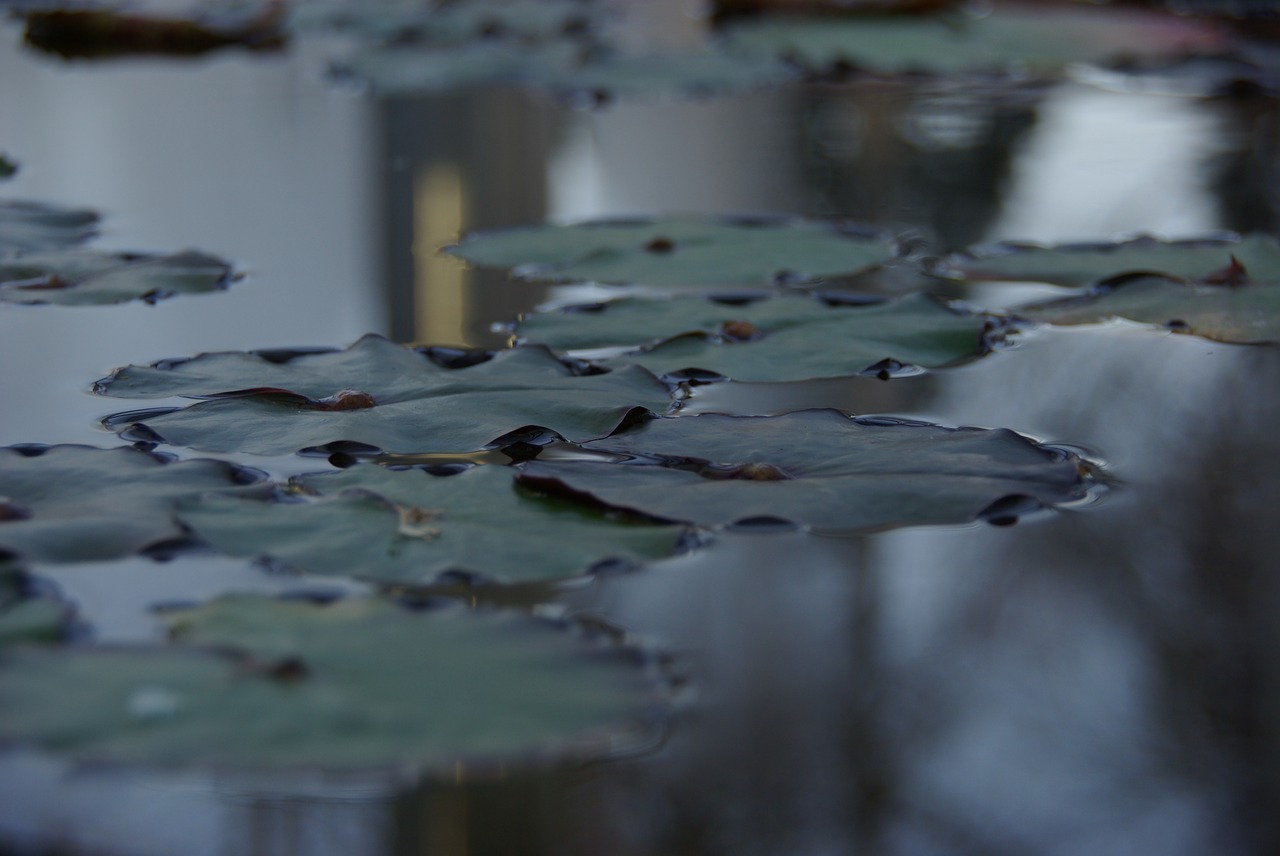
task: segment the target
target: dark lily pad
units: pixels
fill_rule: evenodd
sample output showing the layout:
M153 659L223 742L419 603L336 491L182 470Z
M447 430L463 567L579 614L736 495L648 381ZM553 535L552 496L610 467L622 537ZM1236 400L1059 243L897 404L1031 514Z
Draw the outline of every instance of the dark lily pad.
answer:
M13 644L52 643L59 641L65 634L71 619L71 607L45 593L34 591L30 579L19 569L7 566L0 560L0 649Z
M898 75L908 73L948 74L985 73L1054 75L1071 63L1167 62L1182 58L1189 52L1214 52L1224 49L1225 38L1217 25L1145 10L1091 7L1081 4L1021 6L1001 3L988 14L885 16L763 16L734 23L723 30L728 50L750 55L782 58L817 73L854 69L873 74Z
M336 771L457 772L464 763L515 763L600 756L653 739L662 713L652 675L615 649L604 650L543 621L520 614L476 614L461 609L413 611L381 598L346 599L326 605L243 596L223 598L198 609L169 613L174 642L161 648L12 648L0 661L0 739L31 744L71 759L165 766L259 769L317 768Z
M164 256L132 254L114 254L79 251L73 252L25 255L0 263L0 301L28 304L92 305L115 304L137 299L150 303L178 294L206 293L227 288L234 279L230 264L216 257L190 251Z
M104 8L66 8L27 11L24 39L28 46L65 58L94 59L141 55L194 56L233 45L258 50L280 49L286 39L281 28L284 4L266 3L245 12L244 4L237 4L235 13L226 8L209 12L193 7L189 17L156 15Z
M665 466L579 462L529 463L519 479L551 493L562 492L662 518L705 525L726 525L756 518L779 518L820 530L861 531L909 525L961 523L983 518L999 523L1010 522L1023 512L1083 499L1090 488L1079 461L1004 429L954 429L924 424L857 420L832 410L812 410L771 417L690 416L660 419L590 447L659 458Z
M358 443L399 454L476 451L517 429L539 425L575 442L608 436L635 410L667 411L672 400L668 388L646 370L633 366L605 374L581 376L543 348L520 348L498 353L493 359L466 368L444 369L419 352L369 334L344 351L305 354L278 363L252 353L214 353L179 362L121 369L95 386L97 392L117 397L222 396L174 412L111 417L113 427L137 422L165 442L206 450L277 455L342 441Z
M426 585L448 570L505 582L545 581L576 575L598 566L630 565L667 556L677 548L684 530L679 527L619 522L595 511L555 500L535 497L516 487L510 468L483 465L446 478L415 469L394 471L366 463L332 474L299 477L295 483L322 496L312 501L288 503L211 496L185 505L180 515L207 543L232 556L267 556L309 573L350 576L382 583Z
M95 234L99 218L97 212L46 205L33 202L0 200L0 257L21 253L40 252L63 249L81 243Z
M232 488L252 480L252 475L225 462L208 460L173 461L168 458L126 447L103 450L83 445L9 447L0 449L0 550L34 561L59 562L94 561L124 557L142 549L187 537L172 513L177 502L206 491Z
M1280 242L1275 237L1259 233L1243 237L1236 235L1169 242L1145 235L1119 243L1044 245L1002 242L976 247L945 259L943 272L956 277L979 280L1029 281L1076 287L1090 285L1115 276L1132 273L1156 273L1193 280L1230 278L1233 259L1242 266L1250 280L1280 282Z
M0 153L0 179L10 178L17 170L17 164L7 158L8 157Z
M331 67L331 74L338 78L352 78L363 82L382 95L394 95L439 92L502 84L526 84L568 73L578 61L579 47L568 43L515 47L505 44L480 43L442 46L412 44L370 47Z
M611 364L637 363L660 375L694 367L743 381L783 381L853 375L885 361L934 367L977 356L984 350L985 318L960 314L923 295L868 305L829 305L806 296L787 295L739 306L692 297L663 300L622 299L590 312L579 311L531 314L516 328L521 339L561 349L585 349L644 344L644 349L607 361Z
M675 216L656 219L594 221L572 225L546 225L468 235L458 244L445 250L476 265L511 268L524 279L660 285L750 285L791 283L870 270L895 258L899 249L896 240L887 233L843 223L789 219L713 219Z
M1087 324L1117 318L1164 326L1175 331L1189 333L1218 341L1245 344L1280 343L1280 282L1234 286L1210 285L1151 275L1133 275L1102 284L1088 295L1022 307L1014 311L1021 316L1058 325Z

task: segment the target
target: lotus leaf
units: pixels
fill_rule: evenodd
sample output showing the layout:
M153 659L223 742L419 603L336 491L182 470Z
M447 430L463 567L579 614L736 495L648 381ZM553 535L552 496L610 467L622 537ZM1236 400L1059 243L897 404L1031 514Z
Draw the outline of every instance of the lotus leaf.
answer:
M223 598L196 609L168 613L174 641L166 647L12 649L0 661L0 739L29 743L72 759L168 766L262 769L318 768L333 771L456 772L464 762L502 763L600 755L654 736L662 714L652 676L617 649L605 650L546 622L517 613L474 613L463 610L409 610L380 597L352 598L327 604L241 596Z
M1073 63L1105 63L1120 60L1173 61L1192 51L1208 52L1222 49L1226 42L1218 27L1210 24L1143 10L1102 9L1074 4L1020 7L1002 4L986 15L883 16L766 16L734 23L723 30L728 50L754 56L780 57L819 73L851 67L868 73L894 75L920 72L934 74L998 73L1052 75Z
M251 479L248 472L221 461L205 460L173 461L165 457L127 447L104 449L73 445L7 447L0 449L0 549L32 561L75 562L120 558L145 548L187 536L172 514L177 501L208 491L233 488Z
M97 305L120 303L138 299L151 303L176 294L202 293L227 288L233 279L231 266L220 259L191 251L164 256L76 251L72 252L26 255L0 263L0 301L29 304Z
M567 577L620 561L630 564L667 556L675 550L684 531L679 527L624 523L561 501L536 497L516 488L510 468L483 465L446 478L414 469L393 471L368 463L330 474L298 477L294 482L323 496L315 501L290 503L208 497L184 506L180 517L218 550L236 556L267 556L309 573L347 575L381 583L427 584L444 571L461 571L509 582L541 581Z
M95 233L99 217L95 212L82 209L73 209L22 201L0 201L0 256L64 249L85 241Z
M1149 236L1142 236L1120 243L1043 245L1002 242L976 247L947 259L943 266L946 272L969 279L1029 281L1076 287L1090 285L1118 275L1132 273L1156 273L1193 280L1244 276L1253 281L1280 282L1280 241L1266 234L1254 234L1242 237L1236 235L1192 240L1166 241ZM1233 272L1233 258L1243 270Z
M672 400L668 388L647 371L633 366L605 374L580 376L544 348L519 348L498 353L490 360L466 368L444 369L419 352L369 334L344 351L305 354L277 363L255 353L212 353L181 362L123 368L94 387L102 394L126 397L211 396L234 393L177 411L141 417L141 424L166 442L205 450L276 455L341 441L361 443L392 453L475 452L508 432L534 425L551 430L575 442L607 436L636 409L667 411ZM128 421L130 414L109 421Z
M935 367L979 355L983 349L984 318L960 314L923 295L868 305L829 305L809 297L786 295L745 305L734 305L692 297L663 300L622 299L595 310L532 314L521 321L517 331L522 339L567 350L646 344L642 350L611 360L609 364L637 363L660 375L693 367L745 381L785 381L856 374L886 360Z
M591 497L609 506L638 511L660 518L707 525L724 525L758 517L779 518L821 530L860 531L910 525L961 523L981 518L1008 523L1023 511L1084 499L1089 488L1079 461L1004 429L947 428L928 424L857 420L833 410L811 410L770 417L690 416L654 420L639 429L590 446L598 449L658 458L667 466L586 462L529 463L519 479L544 490Z
M788 219L712 219L678 216L656 219L594 221L570 225L545 225L468 235L446 251L479 266L514 268L520 277L542 280L661 285L752 285L787 283L865 271L892 260L898 253L897 241L887 233L842 223Z
M1280 342L1280 284L1253 284L1233 287L1197 284L1159 276L1138 275L1102 285L1089 294L1078 297L1027 306L1016 310L1017 314L1036 320L1062 325L1095 323L1116 317L1146 323L1163 325L1179 332L1185 332L1223 342L1250 344Z

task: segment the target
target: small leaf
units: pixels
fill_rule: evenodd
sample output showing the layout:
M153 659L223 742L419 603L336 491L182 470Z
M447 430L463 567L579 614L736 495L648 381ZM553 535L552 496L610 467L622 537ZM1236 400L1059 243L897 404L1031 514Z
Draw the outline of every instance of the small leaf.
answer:
M59 250L79 244L95 234L99 218L96 212L83 209L72 209L31 202L0 200L0 257L16 254Z
M204 293L227 288L233 280L232 266L218 258L190 251L164 256L77 251L26 255L0 263L0 301L28 304L94 305L113 304L138 299L151 303L178 294Z

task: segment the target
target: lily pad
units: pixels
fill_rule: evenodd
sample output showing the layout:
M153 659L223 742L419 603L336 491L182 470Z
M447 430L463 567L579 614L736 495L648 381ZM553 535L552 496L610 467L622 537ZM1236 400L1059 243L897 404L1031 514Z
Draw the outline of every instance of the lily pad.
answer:
M215 257L191 251L164 256L132 254L114 254L78 251L73 252L25 255L0 263L0 301L27 304L94 305L121 303L136 299L151 303L178 294L206 293L227 288L234 279L230 264Z
M71 610L68 605L46 594L34 591L30 580L21 570L5 566L4 562L0 561L0 649L13 644L52 643L59 641L65 634L71 619Z
M17 170L17 164L7 158L8 157L0 153L0 179L10 178Z
M1184 57L1189 52L1217 52L1227 44L1219 27L1209 23L1139 9L1093 8L1080 4L1020 6L1002 3L987 14L885 16L764 16L734 23L723 30L727 50L753 56L782 58L819 74L852 68L872 74L899 75L909 73L945 74L1000 73L1020 75L1054 75L1071 63L1147 62L1164 64Z
M169 766L272 770L315 768L337 771L458 772L464 763L513 763L598 757L653 738L662 716L657 689L649 673L617 649L603 650L549 623L520 614L473 613L462 610L409 610L381 597L355 598L327 604L245 596L222 598L198 609L168 613L174 642L165 647L11 649L0 660L0 739L31 744L71 759Z
M205 460L172 461L166 457L127 447L104 449L73 445L7 447L0 449L0 550L31 560L51 562L79 562L121 558L143 549L187 537L173 513L177 501L211 490L229 489L253 480L252 473L221 461Z
M752 285L802 282L824 277L859 273L891 261L900 252L896 240L887 233L846 223L766 218L714 219L675 216L656 219L592 221L571 225L545 225L468 235L445 251L479 266L514 268L519 277L538 280L661 285Z
M636 410L666 412L672 402L669 389L646 370L633 366L609 373L582 376L543 348L521 348L500 352L490 360L463 368L443 368L420 352L369 334L344 351L304 354L276 362L249 352L210 353L185 361L121 369L95 386L97 393L122 397L223 396L172 412L118 415L107 420L114 427L139 423L162 441L204 450L275 455L346 441L398 454L473 452L516 430L536 425L576 442L608 436Z
M292 5L290 24L297 29L328 29L366 39L439 45L506 41L524 44L587 36L600 23L601 5L581 0L539 0L536 4L506 0L453 0L447 3L433 3L420 0L362 0L356 3L337 0L311 0Z
M644 349L607 361L613 365L637 363L660 375L694 367L744 381L784 381L854 375L879 364L892 363L937 367L981 354L984 348L985 318L960 314L923 295L867 305L830 305L807 296L785 295L740 306L693 297L664 300L623 299L594 310L531 314L516 329L522 340L543 343L559 349L587 349L644 344Z
M556 43L515 48L509 45L482 43L438 46L410 44L371 47L331 66L331 74L339 79L352 78L365 83L382 95L400 95L439 92L502 84L526 84L568 73L578 62L579 46L569 43Z
M704 51L679 54L628 55L612 51L597 50L590 53L580 62L568 67L546 66L537 79L539 84L563 95L576 96L587 95L601 101L617 98L635 98L685 94L698 98L742 92L778 85L796 78L794 70L780 64L762 64L751 59L713 51Z
M1153 275L1133 275L1106 283L1084 296L1021 307L1015 313L1030 319L1060 325L1087 324L1117 318L1164 326L1178 332L1184 332L1223 342L1246 344L1280 343L1280 283L1250 284L1238 286L1208 285Z
M516 487L510 468L483 465L446 478L414 469L395 471L366 463L336 473L296 478L297 485L322 495L313 501L285 503L211 496L185 505L180 515L207 543L232 556L267 556L308 573L351 576L381 583L426 585L448 570L506 582L527 582L560 579L605 566L632 565L672 554L685 531L678 527L622 522L562 501L536 497Z
M962 523L982 518L999 523L1010 522L1023 512L1083 499L1090 488L1080 461L1004 429L952 429L929 424L855 419L833 410L808 410L773 417L687 416L655 420L634 431L589 446L613 452L657 458L666 466L585 462L529 463L519 479L550 493L566 493L669 520L708 525L726 525L755 518L778 518L824 531L863 531L910 525Z
M1001 242L976 247L950 257L943 263L943 273L968 279L1041 282L1072 287L1087 286L1118 275L1133 273L1155 273L1195 280L1229 277L1233 259L1242 266L1250 280L1280 282L1280 242L1273 236L1258 233L1242 237L1235 235L1188 240L1168 241L1149 236L1141 236L1123 242L1049 245Z
M32 202L0 200L0 256L64 249L83 242L95 234L99 216L91 210L67 208Z
M246 10L244 4L238 3L208 11L194 6L189 17L141 13L104 8L62 8L26 11L24 41L30 47L65 58L98 59L137 55L198 56L224 47L239 46L254 50L272 50L282 48L286 40L281 26L284 4L268 3Z

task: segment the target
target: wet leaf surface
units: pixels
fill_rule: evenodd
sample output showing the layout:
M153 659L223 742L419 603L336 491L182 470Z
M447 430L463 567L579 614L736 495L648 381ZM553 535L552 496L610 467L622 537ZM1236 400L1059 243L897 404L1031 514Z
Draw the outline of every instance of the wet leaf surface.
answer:
M210 490L231 489L252 479L252 474L224 462L208 460L175 461L128 447L104 449L73 445L8 447L0 449L0 550L34 561L77 562L119 558L161 543L184 539L186 534L173 515L176 502Z
M27 743L72 759L189 767L457 772L452 765L470 762L497 764L602 756L624 746L652 740L660 715L655 683L635 659L523 614L477 614L459 609L412 611L381 598L354 598L327 604L243 596L223 598L197 609L168 613L175 642L162 648L11 649L0 662L0 738Z
M150 367L126 367L96 385L96 392L117 397L224 396L173 412L108 420L114 425L139 423L166 442L204 450L278 455L343 441L364 444L391 453L472 452L513 431L536 424L575 442L607 436L637 409L663 413L671 406L670 390L650 373L636 366L605 374L580 376L543 348L522 348L500 352L490 360L459 369L441 368L419 352L369 334L344 351L304 354L278 363L249 352L216 353ZM324 399L339 393L367 395L374 405L347 410L324 405Z
M923 295L868 305L830 305L806 296L785 295L740 306L693 297L662 300L625 299L604 305L599 310L530 314L516 328L519 338L565 350L645 345L644 350L607 361L610 365L637 363L660 375L694 367L743 381L782 381L853 375L886 360L934 368L982 353L985 321L981 316L964 316Z
M83 242L95 234L99 218L96 212L84 209L74 209L25 201L0 200L0 256L65 249Z
M1062 325L1087 324L1118 318L1164 326L1177 332L1184 332L1223 342L1246 344L1280 343L1280 284L1272 283L1236 286L1195 283L1158 276L1132 276L1104 284L1085 296L1031 305L1015 309L1016 314L1035 320Z
M528 464L519 479L552 493L559 491L663 518L705 525L725 525L756 518L780 518L821 530L858 531L910 525L963 523L981 518L1007 524L1024 511L1083 499L1089 488L1078 461L1040 446L1009 430L954 429L924 424L891 424L856 420L832 410L810 410L772 417L688 416L656 420L590 447L660 459L665 465L577 462Z
M873 74L896 75L910 73L947 74L999 73L1017 75L1053 75L1072 63L1146 62L1167 63L1193 52L1221 51L1226 41L1215 25L1144 10L1090 7L1080 4L1029 6L1000 4L987 14L961 14L893 16L763 16L734 23L723 30L728 49L752 56L783 58L818 74L853 69Z
M892 260L898 253L897 241L889 234L848 224L790 219L709 219L675 216L656 219L598 221L567 225L545 225L502 231L472 233L446 251L478 266L510 268L523 278L556 281L585 281L658 285L741 285L786 284L865 271Z
M1132 273L1156 273L1193 280L1209 279L1227 274L1234 260L1243 267L1251 281L1280 282L1280 241L1270 235L1254 234L1178 241L1165 241L1149 236L1113 243L1045 245L1002 242L980 246L950 257L944 263L945 272L955 276L978 280L1034 281L1073 287L1087 286L1118 275Z
M394 471L366 463L332 474L298 477L294 482L321 497L307 502L267 502L259 500L210 497L185 505L180 517L220 551L235 556L267 556L308 573L351 576L380 583L428 585L447 570L501 582L545 581L577 575L599 565L632 565L669 555L679 546L682 528L613 521L598 512L535 496L516 487L510 467L480 466L444 478L415 469Z
M190 251L165 256L75 251L26 255L7 261L0 260L0 301L28 304L91 305L115 304L138 299L150 303L179 294L206 293L227 288L234 279L231 264L215 257Z

